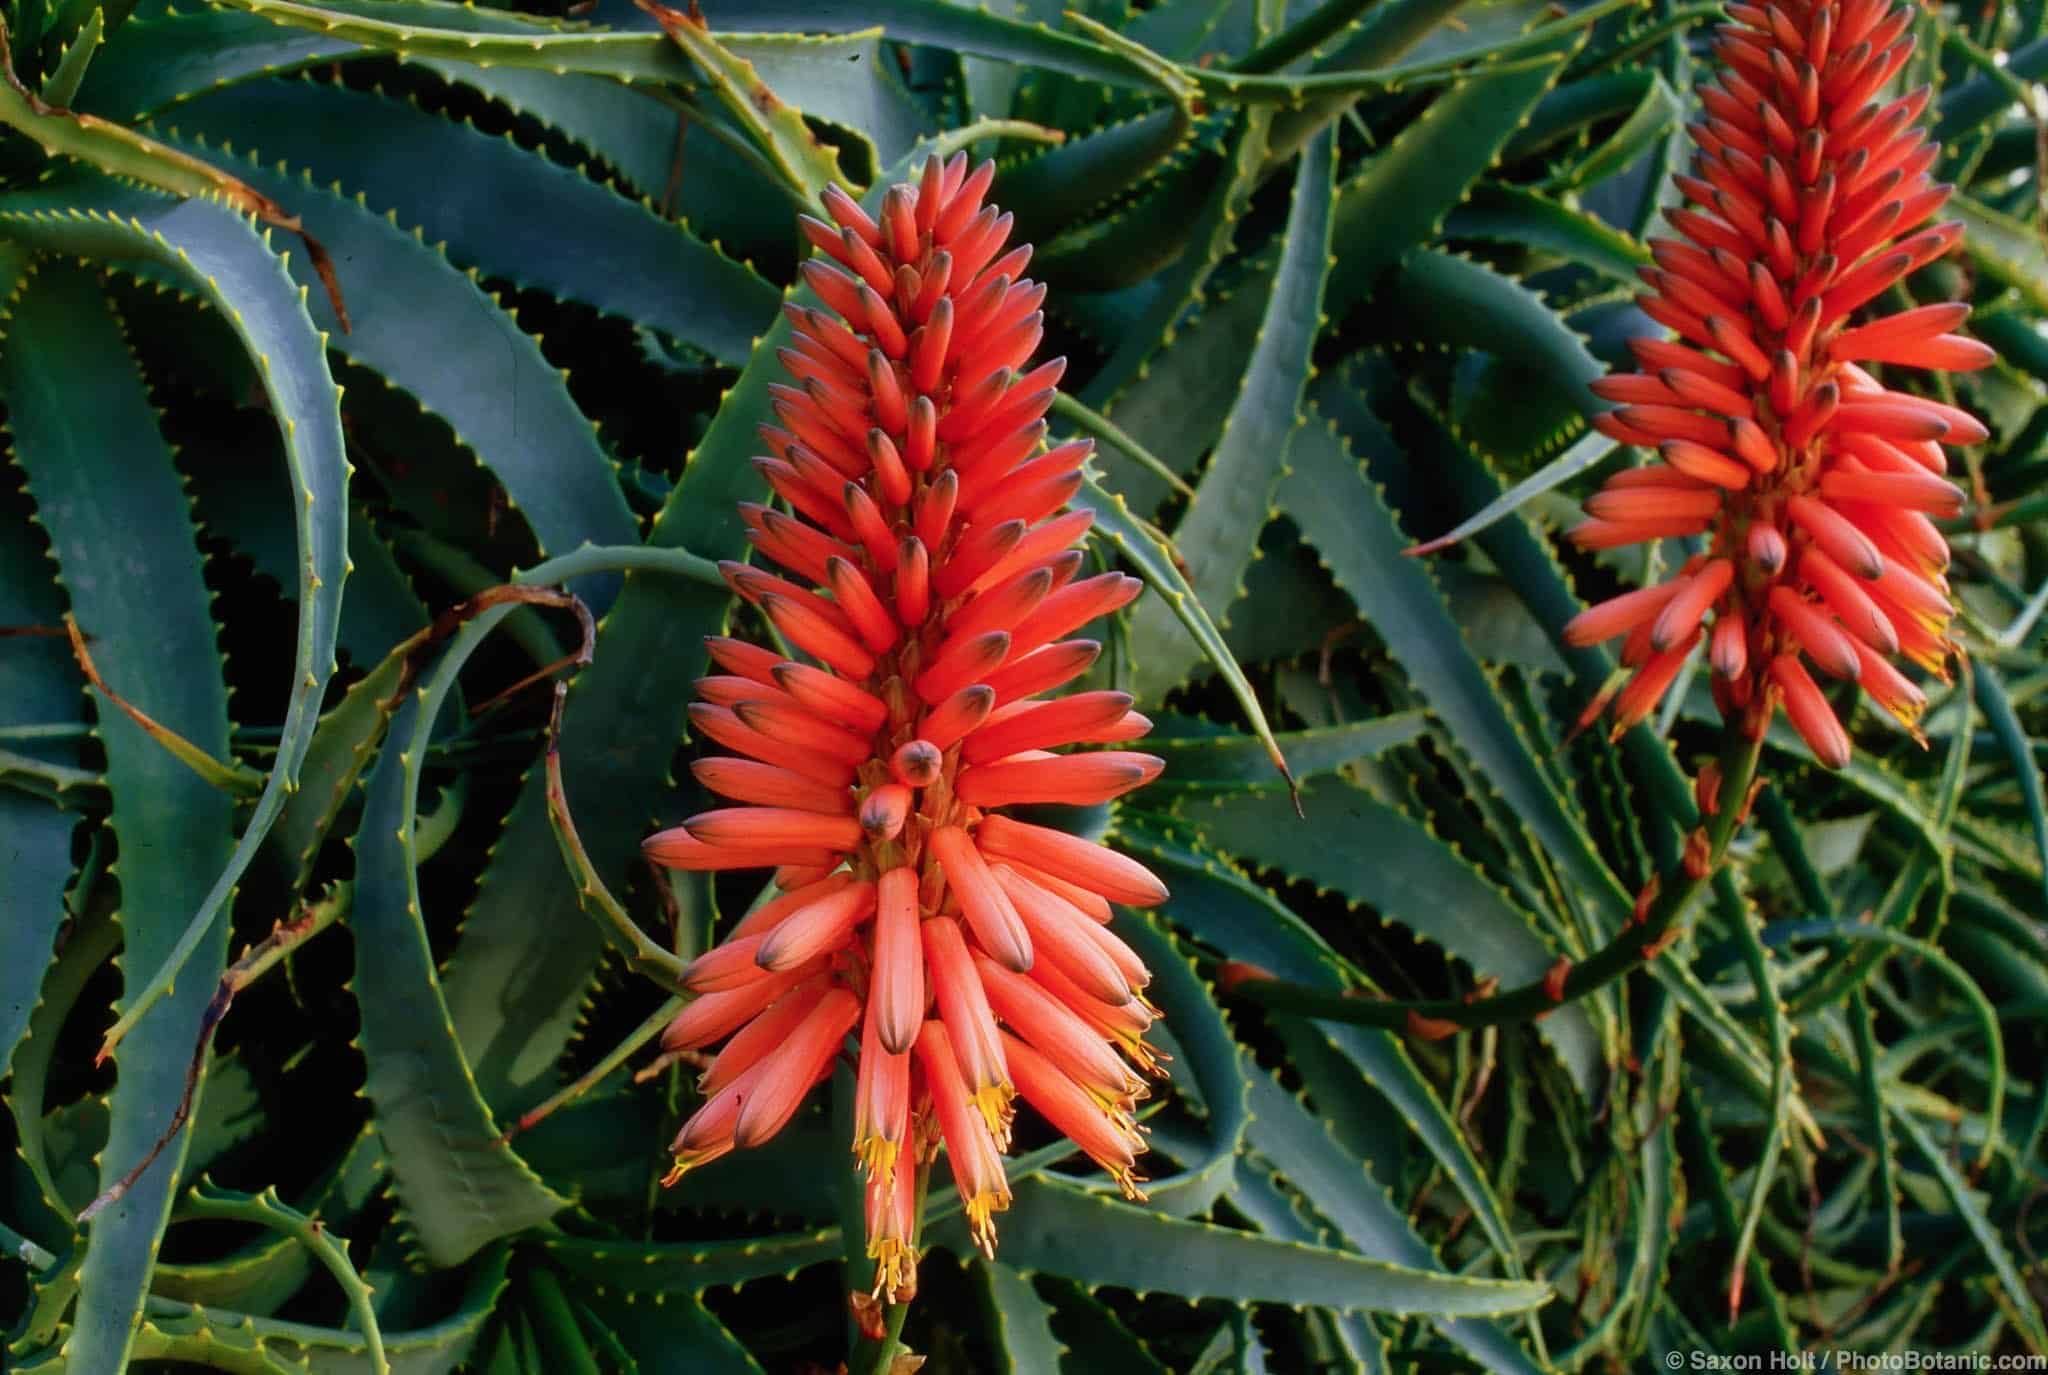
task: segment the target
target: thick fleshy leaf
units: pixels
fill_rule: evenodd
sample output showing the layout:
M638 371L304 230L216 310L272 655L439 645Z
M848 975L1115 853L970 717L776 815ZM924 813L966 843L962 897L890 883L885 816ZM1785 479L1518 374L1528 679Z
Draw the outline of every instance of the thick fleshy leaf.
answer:
M1482 1315L1521 1311L1544 1304L1551 1295L1546 1284L1470 1279L1369 1260L1350 1253L1305 1245L1162 1215L1044 1178L1021 1181L1003 1225L1003 1246L1011 1262L1091 1284L1111 1284L1151 1293L1163 1289L1191 1297L1248 1300L1406 1314ZM1087 1248L1075 1248L1068 1239L1085 1233L1095 1239Z
M1297 425L1320 324L1325 277L1329 271L1336 167L1334 135L1327 131L1313 139L1300 157L1285 240L1251 360L1202 480L1173 534L1181 558L1192 571L1193 594L1213 615L1227 622L1230 608L1243 592L1243 571L1252 558L1285 468L1285 455ZM1155 700L1183 677L1203 652L1161 598L1139 606L1131 630L1136 686L1141 700Z
M0 236L95 257L148 260L176 274L222 311L256 364L283 437L298 551L295 589L299 606L286 714L268 778L238 841L178 939L109 1035L115 1040L151 1002L164 993L208 932L282 807L310 743L326 681L332 672L342 587L346 576L347 472L336 388L300 289L251 223L210 200L174 201L100 178L81 178L0 199Z
M75 618L93 638L95 663L129 703L217 758L228 754L227 698L195 537L168 447L98 280L79 266L51 262L36 272L14 304L0 369L10 432ZM123 1005L132 1010L150 975L163 966L233 849L232 800L198 776L101 694L94 699L114 808L109 820L121 845ZM190 1135L183 1131L90 1226L67 1356L77 1368L119 1370L128 1359ZM138 1019L136 1035L115 1053L119 1072L99 1186L110 1189L138 1166L172 1120L215 981L226 955L227 918L216 904L195 942L185 979ZM84 359L126 361L127 367L75 367Z
M511 143L374 93L303 81L241 84L186 103L163 116L166 128L231 146L271 164L283 160L323 184L339 182L343 191L442 248L461 265L609 312L638 319L731 364L744 361L775 310L776 292L751 270L638 202ZM554 229L565 222L585 226L586 252L559 254ZM445 175L451 165L466 169L462 179ZM438 255L423 243L414 254Z
M435 716L453 689L455 672L510 605L485 612L460 632L431 679L401 706L366 784L362 826L355 840L358 878L351 920L358 952L354 987L363 1016L359 1037L368 1068L365 1086L405 1212L429 1259L443 1267L461 1262L495 1239L538 1224L566 1205L504 1144L462 1053L429 948L418 887L415 830L419 777Z

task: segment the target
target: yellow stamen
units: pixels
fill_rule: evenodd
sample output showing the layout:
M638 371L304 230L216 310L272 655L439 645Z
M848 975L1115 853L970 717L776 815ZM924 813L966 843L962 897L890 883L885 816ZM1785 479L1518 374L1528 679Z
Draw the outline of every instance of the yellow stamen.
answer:
M1014 1096L1014 1087L1006 1082L983 1086L969 1094L971 1103L979 1112L996 1143L998 1150L1005 1151L1009 1148L1014 1108L1011 1101Z
M1006 1195L983 1192L966 1201L965 1209L969 1222L970 1232L975 1244L988 1259L993 1259L996 1246L996 1231L993 1219L993 1212L1007 1207L1009 1201Z
M901 1144L874 1133L855 1142L854 1152L860 1161L866 1178L871 1180L884 1176L893 1181L896 1162Z
M904 1241L894 1238L886 1238L879 1241L869 1241L868 1256L876 1261L875 1281L870 1295L892 1303L905 1303L915 1296L916 1288L916 1250Z

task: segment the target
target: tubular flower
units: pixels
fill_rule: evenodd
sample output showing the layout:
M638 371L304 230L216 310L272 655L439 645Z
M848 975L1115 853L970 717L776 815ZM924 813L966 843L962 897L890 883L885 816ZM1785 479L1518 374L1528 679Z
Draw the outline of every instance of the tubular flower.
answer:
M784 572L729 562L723 574L811 663L728 637L707 641L714 665L689 712L698 732L734 752L693 765L698 781L731 802L644 841L655 863L700 871L774 866L778 896L753 911L684 974L691 1001L662 1038L672 1054L724 1043L701 1082L707 1099L677 1135L672 1175L774 1135L854 1035L858 1041L854 1151L865 1174L875 1293L899 1301L914 1292L917 1195L942 1142L977 1244L993 1251L993 1215L1010 1201L1002 1162L1019 1093L1137 1197L1135 1103L1146 1091L1127 1061L1152 1072L1145 965L1107 926L1111 902L1153 906L1168 894L1145 868L1096 844L993 812L1011 802L1096 804L1152 780L1162 761L1124 748L1058 753L1066 745L1125 745L1150 729L1123 692L1052 693L1089 669L1100 646L1072 633L1135 598L1139 582L1118 572L1079 578L1089 511L1067 512L1091 444L1043 445L1062 361L1026 368L1041 339L1044 288L1023 278L1029 248L1004 249L1011 219L982 204L994 166L929 161L918 184L889 188L873 218L836 187L822 197L831 221L801 220L821 254L802 270L827 309L789 306L794 329L756 467L789 509L742 504L749 541Z
M1702 90L1691 173L1675 179L1691 206L1667 215L1679 238L1654 240L1641 308L1678 338L1631 341L1640 369L1595 383L1596 394L1621 405L1594 421L1612 439L1656 450L1661 462L1615 474L1586 505L1588 519L1569 534L1584 549L1612 548L1665 537L1704 536L1705 548L1663 585L1630 592L1584 611L1564 631L1578 645L1626 635L1621 660L1635 676L1614 700L1617 731L1646 717L1696 648L1705 644L1716 703L1758 738L1780 705L1823 765L1846 764L1850 741L1806 666L1851 681L1915 733L1926 699L1890 662L1898 654L1945 678L1949 652L1948 544L1933 520L1959 513L1963 495L1947 478L1943 446L1979 443L1987 430L1964 410L1885 386L1864 365L1967 371L1990 364L1993 350L1955 332L1969 312L1963 303L1928 304L1855 322L1855 312L1956 244L1961 224L1926 225L1952 189L1929 182L1938 149L1914 123L1929 99L1925 88L1889 101L1879 94L1911 53L1910 8L1883 0L1779 0L1734 4L1714 44L1724 67Z

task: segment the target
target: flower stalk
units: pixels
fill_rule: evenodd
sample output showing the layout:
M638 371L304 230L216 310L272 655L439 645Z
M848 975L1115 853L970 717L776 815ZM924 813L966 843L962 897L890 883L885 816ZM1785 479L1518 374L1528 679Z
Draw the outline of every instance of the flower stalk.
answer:
M1405 1031L1435 1040L1467 1030L1533 1021L1563 1005L1589 995L1653 961L1679 937L1692 906L1726 860L1727 849L1758 792L1762 744L1735 722L1724 729L1720 756L1702 775L1711 783L1702 818L1688 834L1678 863L1639 892L1632 918L1605 946L1580 962L1560 959L1543 978L1509 990L1478 993L1466 1000L1388 1000L1313 988L1275 977L1249 964L1224 965L1220 981L1232 995L1276 1010L1328 1020Z

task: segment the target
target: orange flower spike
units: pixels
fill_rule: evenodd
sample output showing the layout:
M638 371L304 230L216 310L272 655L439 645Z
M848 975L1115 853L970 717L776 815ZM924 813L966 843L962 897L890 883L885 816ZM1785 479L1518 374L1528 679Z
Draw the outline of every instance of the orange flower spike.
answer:
M826 992L776 1055L762 1062L751 1093L745 1097L733 1127L734 1144L742 1147L759 1145L776 1135L793 1115L812 1086L827 1070L862 1011L860 1001L843 987Z
M683 971L680 982L685 991L702 994L732 991L752 983L767 973L758 962L758 951L765 936L758 934L726 941L694 959Z
M895 1304L909 1301L916 1292L916 1252L914 1244L919 1204L915 1168L907 1152L897 1152L886 1168L870 1173L865 1191L866 1255L877 1263L872 1296Z
M943 753L931 742L920 738L911 740L900 747L889 757L890 772L897 782L912 789L924 788L939 780L944 764Z
M939 1013L953 1048L953 1057L971 1100L1000 1146L1007 1146L1013 1110L1010 1105L1014 1092L1003 1057L995 1019L983 980L979 975L958 923L945 916L924 921L921 930L926 966L930 972Z
M1857 645L1861 671L1858 680L1863 690L1881 707L1892 715L1925 746L1925 739L1919 731L1919 722L1928 705L1926 695L1885 658L1864 645Z
M1097 923L1107 923L1114 917L1109 902L1101 894L1044 871L1014 857L1008 857L1003 862L1021 877L1050 893L1063 899Z
M970 1232L978 1248L992 1259L995 1246L994 1212L1007 1209L1011 1199L1000 1153L981 1115L974 1110L944 1025L934 1021L926 1023L915 1045L919 1064L924 1072L951 1169L969 1221Z
M815 970L799 969L760 979L730 991L700 996L682 1009L665 1030L661 1040L662 1049L672 1053L699 1049L734 1033Z
M853 1151L871 1182L878 1176L893 1181L895 1163L909 1133L911 1101L911 1057L908 1051L890 1052L881 1041L877 1005L871 998L865 1014L857 1073Z
M1066 640L1045 646L1028 654L1018 655L1013 644L1011 657L1002 668L987 676L986 683L994 691L998 704L1005 704L1050 691L1087 672L1101 654L1100 644L1090 640Z
M712 740L758 761L783 767L831 787L845 787L853 781L854 769L850 766L808 750L764 736L739 719L731 709L703 703L694 703L688 708L693 729Z
M734 801L844 815L853 808L853 796L844 788L821 784L789 770L757 761L721 757L697 760L690 765L693 776L708 789Z
M1028 931L1006 892L996 881L973 840L961 827L942 827L931 835L932 850L979 945L997 956L1005 966L1018 971L1029 970L1033 961L1033 945Z
M926 982L918 903L918 881L915 871L901 866L884 874L878 884L878 908L868 1003L881 1045L890 1053L908 1052L925 1015Z
M707 843L692 836L683 827L674 827L647 837L642 844L643 853L653 862L666 867L690 871L712 871L785 865L812 865L835 860L835 852L821 847L728 845Z
M1831 768L1840 768L1848 763L1851 753L1849 739L1823 694L1793 653L1779 655L1770 663L1769 670L1772 681L1783 694L1786 713L1794 727L1809 746L1820 763Z
M672 1166L661 1182L670 1188L690 1170L721 1158L736 1148L734 1133L741 1106L748 1099L768 1068L767 1062L757 1062L711 1098L686 1121L671 1144Z
M1725 67L1698 92L1707 117L1690 127L1699 154L1674 184L1692 205L1666 214L1676 238L1653 238L1642 309L1681 340L1630 340L1639 370L1593 383L1593 393L1618 405L1593 423L1615 441L1657 451L1658 463L1617 473L1585 504L1590 519L1568 534L1582 550L1610 549L1672 536L1704 536L1703 562L1661 586L1630 591L1588 609L1564 628L1566 642L1580 647L1627 634L1623 660L1635 678L1612 699L1620 723L1642 719L1682 664L1676 648L1703 625L1708 633L1715 700L1760 734L1780 703L1825 765L1847 761L1849 739L1800 660L1856 683L1911 728L1926 699L1890 662L1900 656L1945 676L1948 544L1933 520L1959 516L1965 496L1947 479L1943 445L1973 445L1989 437L1984 423L1954 405L1919 394L1907 369L1972 370L1996 361L1992 349L1959 333L1969 307L1945 301L1857 319L1898 282L1949 250L1961 236L1959 224L1926 225L1950 194L1929 179L1940 150L1917 128L1930 93L1880 96L1911 50L1910 9L1896 0L1780 0L1732 6L1713 46Z
M1015 1072L1020 1094L1052 1124L1113 1176L1127 1199L1142 1202L1145 1197L1135 1171L1136 1156L1143 1148L1136 1126L1127 1113L1106 1111L1099 1101L1060 1069L1055 1062L1025 1042L1005 1034L1005 1049Z
M827 815L807 810L759 806L720 809L700 814L683 823L692 837L706 844L751 848L815 848L831 850L849 850L860 842L860 822L846 815Z
M1048 701L1018 705L1000 710L963 748L963 759L970 764L983 763L1025 750L1050 748L1086 739L1090 733L1118 721L1129 711L1133 700L1127 692L1095 691L1073 694Z
M1710 643L1710 659L1717 675L1725 680L1741 679L1747 669L1748 661L1747 629L1739 612L1723 614L1715 623Z
M790 699L782 701L749 700L737 703L731 710L741 722L764 737L836 761L856 766L872 755L871 741L854 731L820 718L815 712Z
M751 936L766 934L801 910L854 882L852 874L840 872L830 874L786 890L783 895L763 904L744 916L725 938L728 943Z
M775 664L771 672L774 680L792 700L804 708L859 734L872 734L889 719L889 708L879 698L820 669L791 662Z
M1019 876L1006 864L991 865L991 871L1027 927L1037 956L1051 962L1093 998L1112 1004L1121 1004L1130 1000L1133 991L1121 968L1105 949L1090 937L1088 929L1096 926L1084 913Z
M1591 646L1618 637L1654 620L1679 589L1677 582L1667 582L1624 593L1582 611L1564 626L1562 634L1568 644L1579 647Z
M928 712L917 728L920 737L942 751L977 729L987 720L994 705L994 692L984 684L974 684L953 694Z
M1724 558L1712 560L1687 579L1665 605L1652 625L1650 645L1653 651L1663 652L1682 641L1692 638L1707 610L1723 596L1732 581L1734 570L1731 562Z
M727 803L647 838L654 862L685 869L772 868L779 894L744 917L685 976L696 996L662 1038L671 1054L725 1044L703 1079L708 1095L677 1141L679 1169L767 1140L787 1122L857 1029L854 1148L869 1176L868 1223L877 1294L900 1302L914 1290L918 1170L945 1140L978 1245L994 1247L993 1214L1009 1202L1000 1155L1013 1112L1002 1015L1032 1055L1042 1110L1130 1190L1139 1139L1126 1110L1142 1085L1119 1054L1152 1071L1144 962L1105 928L1113 902L1159 903L1165 888L1138 864L1065 832L1010 821L991 810L1016 802L1090 805L1150 781L1160 761L1126 749L1060 754L1068 746L1133 742L1151 726L1116 692L1046 697L1090 669L1100 644L1068 635L1131 602L1142 585L1120 572L1077 580L1093 513L1066 510L1093 445L1082 439L1046 448L1064 360L1031 361L1044 332L1046 287L1023 279L1031 250L1007 244L1012 219L983 202L995 170L954 158L883 194L873 215L835 188L801 231L819 253L801 271L824 305L786 307L794 332L778 354L792 382L771 386L758 471L781 504L742 504L747 539L776 569L728 561L720 574L794 645L794 658L723 636L706 642L714 664L690 709L693 734L736 755L697 760L692 772ZM1684 386L1637 391L1653 418L1687 402ZM1887 535L1885 546L1921 568L1910 530ZM1685 368L1716 385L1713 366Z
M862 802L858 815L860 823L870 841L889 841L899 836L908 820L913 803L912 791L902 784L890 783L875 788Z
M781 996L769 1009L756 1017L728 1041L698 1081L699 1092L709 1097L714 1096L781 1046L809 1014L824 988L822 979L815 978L801 983Z
M1156 906L1168 898L1168 890L1153 874L1132 860L1070 834L1000 816L985 818L978 841L984 854L1024 861L1112 901L1140 907Z
M1093 804L1106 802L1151 782L1163 770L1164 761L1154 756L1129 751L1098 751L1073 756L1034 752L963 771L956 789L961 801L979 807L1044 803Z
M1142 1073L1159 1074L1161 1056L1142 1038L1157 1019L1149 1005L1137 998L1120 1005L1111 1005L1090 997L1047 962L1033 969L1031 978L1106 1040L1117 1047Z
M1687 638L1667 650L1653 654L1615 699L1613 733L1616 738L1649 716L1672 684L1699 641L1700 632L1696 627Z
M984 958L977 963L990 1004L1020 1037L1057 1061L1063 1070L1107 1108L1128 1108L1133 1098L1143 1092L1142 1083L1104 1041L1071 1009L1033 980L1005 970Z
M876 910L876 884L862 881L851 884L798 909L762 938L755 959L762 969L775 972L797 967L841 947L854 929Z

